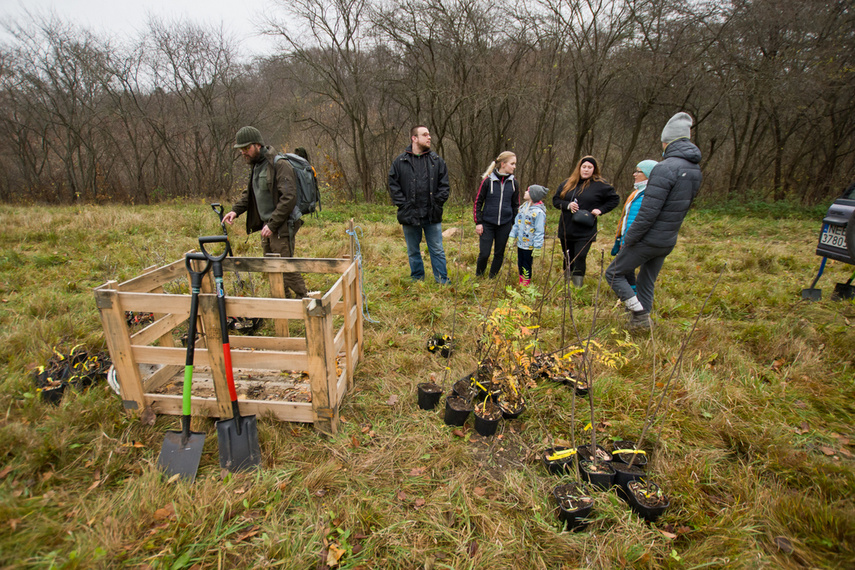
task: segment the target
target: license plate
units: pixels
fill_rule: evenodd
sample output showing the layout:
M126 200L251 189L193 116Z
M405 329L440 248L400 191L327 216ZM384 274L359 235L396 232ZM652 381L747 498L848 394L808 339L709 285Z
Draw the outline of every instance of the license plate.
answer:
M820 240L820 244L827 245L832 247L846 250L847 248L845 233L845 227L841 226L828 225L823 231Z

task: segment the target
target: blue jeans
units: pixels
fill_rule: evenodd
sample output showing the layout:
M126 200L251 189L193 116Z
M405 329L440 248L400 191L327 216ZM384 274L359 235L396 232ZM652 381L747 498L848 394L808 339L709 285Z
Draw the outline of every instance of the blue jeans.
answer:
M437 283L444 284L448 282L445 253L443 248L441 223L418 226L402 225L406 242L412 280L423 280L425 276L423 260L421 255L420 246L423 232L428 247L434 279Z

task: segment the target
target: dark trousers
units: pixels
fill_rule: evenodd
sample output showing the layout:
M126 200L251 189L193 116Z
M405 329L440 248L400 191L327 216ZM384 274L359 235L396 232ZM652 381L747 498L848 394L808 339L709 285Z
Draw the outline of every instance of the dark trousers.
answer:
M266 238L262 237L262 249L265 254L277 254L283 258L288 258L293 256L294 248L287 233L287 228L282 235L276 233ZM283 273L283 277L286 291L290 289L298 299L306 296L307 292L307 288L301 274L297 272Z
M655 282L667 256L672 251L673 247L652 247L641 243L631 246L624 246L606 270L605 275L607 282L617 294L621 301L625 301L636 295L645 311L650 312L653 308ZM632 288L628 280L628 276L634 273L638 268L637 283L637 293Z
M524 277L526 279L532 279L533 257L533 250L524 249L517 247L518 257L518 269L519 275Z
M563 266L566 272L569 262L569 273L575 276L584 276L586 272L586 258L593 241L588 239L582 240L571 240L562 234L558 234L562 249Z
M498 225L485 222L482 224L483 228L483 232L479 240L479 245L480 249L476 264L476 276L480 276L484 273L491 250L495 243L495 247L489 276L492 278L498 274L502 266L506 247L510 232L513 226L513 220L505 224Z

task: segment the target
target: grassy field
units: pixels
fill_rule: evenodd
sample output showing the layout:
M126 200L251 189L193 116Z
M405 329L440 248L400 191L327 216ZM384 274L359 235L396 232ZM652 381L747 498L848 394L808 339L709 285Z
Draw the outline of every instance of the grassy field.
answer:
M403 237L391 208L330 205L299 232L298 255L336 258L347 251L346 220L355 216L364 260L366 307L375 322L365 323L365 359L356 370L355 390L344 398L340 433L330 438L305 425L259 420L263 470L225 477L219 468L214 420L198 418L193 427L209 434L195 485L166 482L154 466L166 430L177 429L176 417L160 416L152 427L124 414L120 400L105 383L66 396L58 407L38 398L31 373L54 353L81 344L92 352L106 348L91 289L109 280L126 280L152 265L173 261L219 227L207 203L136 207L0 208L0 404L0 567L13 568L319 568L339 554L339 568L463 569L546 568L851 568L855 559L855 303L829 301L834 282L844 282L855 268L834 262L822 277L823 301L810 304L799 299L820 265L814 251L822 210L801 211L783 206L693 210L659 279L654 334L627 335L624 312L609 289L596 292L600 249L611 249L616 214L604 218L603 236L591 251L586 286L572 295L573 316L582 335L587 336L596 309L593 337L601 347L594 371L595 428L599 440L632 439L640 434L651 395L660 396L686 335L722 269L723 276L698 323L659 416L643 445L652 453L650 470L671 497L671 507L657 523L648 526L612 492L596 493L593 519L585 532L568 534L560 529L549 493L562 480L547 473L537 455L555 442L589 439L587 400L577 399L575 421L571 421L572 392L546 380L527 390L528 410L517 420L503 422L497 437L482 439L469 424L458 433L444 424L441 411L419 411L415 386L434 372L448 384L475 368L481 314L510 297L504 286L517 283L514 251L498 282L473 278L477 247L468 206L449 208L444 226L465 228L464 238L445 241L453 287L409 282ZM569 340L573 326L562 315L561 288L554 288L544 299L539 338L544 351L561 348L562 321ZM459 347L448 363L424 348L430 335L451 332L453 319ZM556 220L551 210L546 255L534 268L538 294L560 278L558 270L547 271ZM231 238L238 255L259 255L258 236L247 239L240 227ZM327 281L309 281L310 290L328 287Z

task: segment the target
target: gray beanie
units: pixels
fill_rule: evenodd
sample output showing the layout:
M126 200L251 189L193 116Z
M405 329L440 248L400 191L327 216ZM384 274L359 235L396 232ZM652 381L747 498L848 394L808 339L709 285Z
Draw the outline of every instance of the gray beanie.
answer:
M682 138L690 138L690 129L693 123L692 117L688 114L684 112L680 112L671 117L663 129L661 136L661 142L669 144L675 140Z
M532 185L528 187L529 195L533 203L537 203L541 201L545 198L549 191L546 187L539 185Z
M252 144L264 144L260 131L254 127L250 126L245 126L238 130L235 140L234 148L238 149L246 147Z

